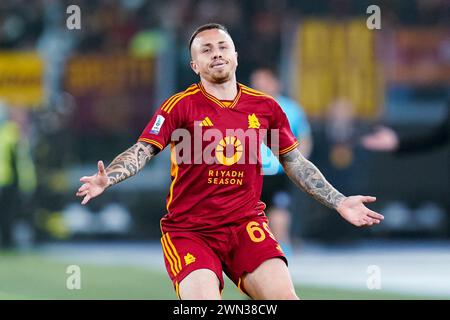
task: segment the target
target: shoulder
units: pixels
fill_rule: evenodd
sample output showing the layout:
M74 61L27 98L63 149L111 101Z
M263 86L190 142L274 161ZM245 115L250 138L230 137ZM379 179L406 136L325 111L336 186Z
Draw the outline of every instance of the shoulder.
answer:
M249 99L266 101L270 103L276 103L276 100L271 96L262 92L249 87L239 83L239 85L241 89L242 94L248 98Z
M164 102L161 106L161 110L167 113L169 113L176 108L188 104L200 91L200 89L197 84L193 84L186 89L186 90L176 93L166 100Z

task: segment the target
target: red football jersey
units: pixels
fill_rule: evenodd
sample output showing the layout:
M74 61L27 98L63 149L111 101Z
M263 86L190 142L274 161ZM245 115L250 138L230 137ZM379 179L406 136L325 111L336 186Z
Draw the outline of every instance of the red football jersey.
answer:
M167 213L161 220L161 227L163 232L179 230L206 230L238 222L242 219L261 214L265 207L264 203L260 201L263 179L260 157L260 145L265 137L270 148L278 154L287 153L298 146L297 138L291 132L287 118L281 108L273 98L238 83L238 93L233 101L221 101L206 92L200 82L191 86L186 90L174 95L163 103L144 130L138 140L150 143L162 150L171 143L171 171L172 181L167 199ZM278 139L272 138L278 134Z

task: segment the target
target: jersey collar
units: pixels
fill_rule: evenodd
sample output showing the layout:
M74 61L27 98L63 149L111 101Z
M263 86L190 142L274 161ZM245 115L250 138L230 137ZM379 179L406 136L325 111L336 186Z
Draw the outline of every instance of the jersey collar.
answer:
M218 99L212 95L207 92L206 91L201 82L200 83L199 81L198 86L203 94L207 99L211 101L217 105L222 108L229 108L233 109L236 105L239 100L242 91L241 89L241 85L238 83L237 82L238 90L238 91L234 99L230 105L228 106L227 106Z

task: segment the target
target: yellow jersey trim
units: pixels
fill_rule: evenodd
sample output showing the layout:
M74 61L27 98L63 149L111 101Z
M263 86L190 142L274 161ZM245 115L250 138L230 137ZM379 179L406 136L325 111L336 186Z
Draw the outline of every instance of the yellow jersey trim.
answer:
M156 141L152 139L144 138L139 138L138 141L141 141L149 143L156 146L157 147L161 150L165 149L164 148L163 145Z
M178 177L178 172L179 168L176 162L175 147L174 143L172 141L171 146L171 174L173 177L172 183L171 183L169 191L169 199L168 199L166 207L167 211L169 211L169 207L172 201L173 197L173 189Z
M172 274L175 276L177 275L179 271L176 267L176 261L172 254L169 250L166 242L165 235L161 238L161 243L163 250L164 255L169 263Z
M279 155L285 154L293 150L298 147L299 143L297 140L294 144L289 147L283 149L279 151Z

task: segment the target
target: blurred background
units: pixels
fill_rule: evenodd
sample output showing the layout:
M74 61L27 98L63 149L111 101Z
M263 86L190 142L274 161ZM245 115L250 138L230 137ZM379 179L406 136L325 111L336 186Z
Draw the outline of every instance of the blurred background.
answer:
M167 0L104 0L100 1L2 0L0 4L0 299L132 298L143 299L176 299L164 270L160 245L159 219L165 214L165 200L170 182L170 158L167 150L158 155L140 174L112 188L85 207L75 196L80 176L94 174L97 160L108 162L134 143L153 113L166 98L198 81L189 66L188 39L198 25L217 21L228 28L239 54L238 81L250 86L252 71L265 66L277 72L283 93L301 105L310 125L313 144L310 159L343 194L368 194L379 199L370 207L386 216L381 225L365 229L354 228L333 212L298 190L290 187L292 219L289 223L292 251L290 268L301 297L316 299L450 297L450 188L448 128L450 83L450 2L443 0L403 0L381 1L351 0L251 0L247 1ZM438 143L403 152L398 146L382 151L363 145L362 138L379 130L380 126L390 129L400 141L417 141L438 131ZM83 273L83 290L72 291L65 288L66 265L79 264ZM366 284L368 265L380 266L383 288L369 291ZM365 11L373 3L380 7L381 29L370 30L365 23L371 14ZM80 9L81 29L68 29L67 23L73 13L65 10L75 3ZM229 283L224 298L243 298Z

